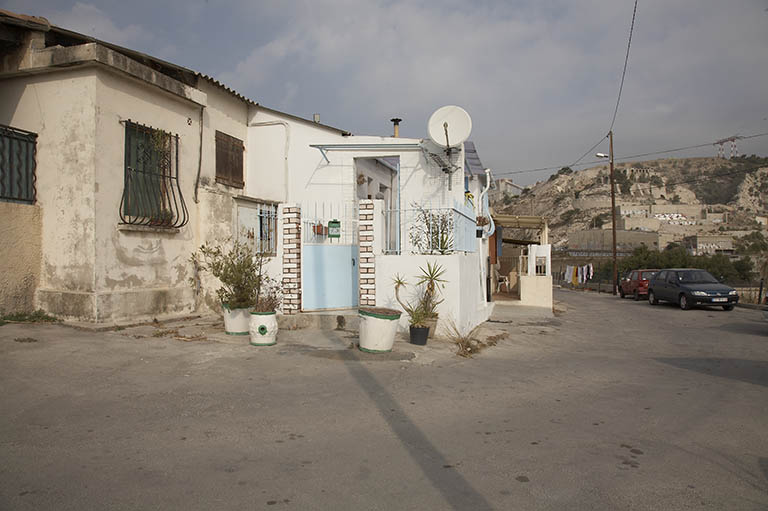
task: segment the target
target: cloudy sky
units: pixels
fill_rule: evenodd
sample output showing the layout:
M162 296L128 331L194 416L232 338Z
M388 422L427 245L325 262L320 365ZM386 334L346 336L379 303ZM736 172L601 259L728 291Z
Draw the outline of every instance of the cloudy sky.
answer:
M402 136L425 137L427 117L440 105L461 104L473 117L473 139L484 163L498 174L570 164L607 133L615 107L635 0L131 0L0 0L1 8L48 18L53 24L126 46L213 76L261 104L307 118L318 112L323 122L360 134L391 134L390 117L403 117ZM768 132L768 0L639 0L626 80L614 129L616 157L710 142L727 136ZM768 136L740 142L739 151L768 156ZM526 184L547 177L550 171L513 174L516 181ZM714 156L717 150L711 147L675 154L682 156ZM606 142L595 150L608 152Z

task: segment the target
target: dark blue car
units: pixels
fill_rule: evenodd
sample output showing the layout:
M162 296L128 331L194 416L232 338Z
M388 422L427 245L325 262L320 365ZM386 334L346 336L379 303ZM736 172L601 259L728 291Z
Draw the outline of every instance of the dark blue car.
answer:
M697 305L722 306L724 310L729 311L733 309L739 298L737 292L732 288L721 283L708 272L700 269L666 269L660 271L650 280L648 288L648 300L651 305L657 305L661 300L676 303L684 310L688 310Z

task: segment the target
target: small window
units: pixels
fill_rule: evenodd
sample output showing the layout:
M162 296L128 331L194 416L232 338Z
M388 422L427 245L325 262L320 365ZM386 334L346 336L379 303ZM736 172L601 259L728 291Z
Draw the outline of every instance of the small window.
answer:
M633 271L631 275L630 280L634 280L632 281L638 280L638 273L637 271Z
M37 134L8 126L0 125L0 200L33 204L36 199L36 146Z
M120 209L121 221L126 224L166 228L180 228L188 222L188 212L181 191L178 178L178 136L161 130L129 121L125 121L125 152L124 187Z
M243 204L238 207L238 231L241 241L250 244L255 252L262 252L268 255L276 255L277 233L277 205L266 203L247 204Z
M216 147L216 182L229 186L240 188L244 188L243 169L243 164L244 146L242 140L236 138L217 130L215 135Z

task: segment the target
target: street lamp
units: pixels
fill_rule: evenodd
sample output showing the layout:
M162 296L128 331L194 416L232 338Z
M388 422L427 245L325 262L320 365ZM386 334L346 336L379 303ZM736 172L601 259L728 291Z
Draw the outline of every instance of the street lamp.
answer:
M611 202L612 234L612 277L613 281L612 286L612 294L616 296L617 292L618 273L617 264L616 221L615 191L614 168L613 141L613 135L612 130L608 132L609 142L609 154L601 153L596 153L596 157L601 158L609 158L610 168Z

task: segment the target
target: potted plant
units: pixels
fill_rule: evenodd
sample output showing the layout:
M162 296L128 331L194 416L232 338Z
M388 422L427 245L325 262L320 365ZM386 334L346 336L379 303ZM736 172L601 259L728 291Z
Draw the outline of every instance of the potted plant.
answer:
M276 344L278 325L276 317L276 311L282 300L281 291L278 282L267 274L264 265L268 257L264 252L257 252L254 257L257 276L253 309L250 314L250 344L254 346L270 346Z
M425 323L426 317L426 312L420 307L418 306L409 312L409 330L410 344L425 346L430 333L430 327Z
M225 333L229 335L251 335L252 310L274 317L274 312L280 301L279 290L275 282L266 275L264 264L267 258L267 254L254 252L250 245L235 240L231 246L203 244L191 257L192 262L202 271L208 272L220 281L221 287L217 289L216 294L222 306L225 326ZM273 328L268 327L268 333L276 332L276 320ZM193 278L192 284L197 285Z
M401 306L409 316L410 334L411 344L425 344L428 337L435 332L438 318L437 307L445 299L438 299L439 287L447 282L442 278L445 272L444 268L437 263L428 263L426 268L420 266L421 274L417 277L416 286L420 287L417 303L403 301L400 296L400 289L409 285L399 274L394 277L396 299Z
M393 346L398 323L401 313L399 310L376 307L359 308L360 319L359 348L362 351L372 353L381 353L391 351Z
M484 226L489 224L489 220L488 217L484 216L478 216L476 219L477 228L476 235L477 238L482 238L484 234L484 230L483 228Z

